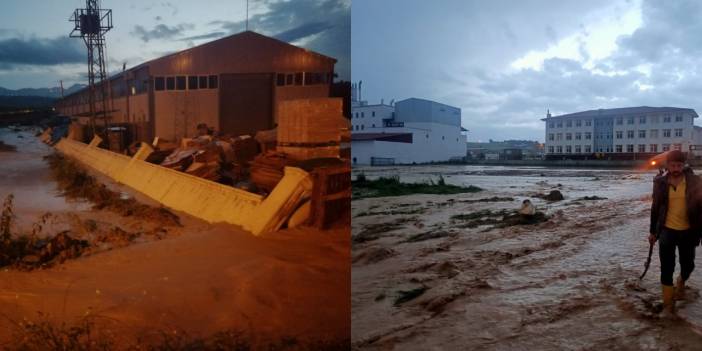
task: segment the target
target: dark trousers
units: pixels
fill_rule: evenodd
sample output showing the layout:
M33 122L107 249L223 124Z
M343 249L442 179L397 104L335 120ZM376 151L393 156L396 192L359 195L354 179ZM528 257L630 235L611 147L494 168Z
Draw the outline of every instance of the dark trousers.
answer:
M683 231L675 230L664 227L659 236L659 253L661 265L661 283L664 285L673 285L673 277L675 269L676 246L680 255L679 260L683 280L687 280L694 269L695 251L698 240L697 236L693 233L689 231Z

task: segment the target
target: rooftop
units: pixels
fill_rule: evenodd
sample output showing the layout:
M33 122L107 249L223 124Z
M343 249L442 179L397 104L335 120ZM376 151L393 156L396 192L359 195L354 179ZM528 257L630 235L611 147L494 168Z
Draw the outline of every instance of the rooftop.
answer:
M603 109L591 110L567 114L550 117L553 118L587 117L600 117L613 116L632 115L652 113L679 112L687 112L692 113L696 118L698 115L694 109L673 107L658 107L641 106L637 107L629 107L621 108ZM543 118L540 120L545 121L551 118Z

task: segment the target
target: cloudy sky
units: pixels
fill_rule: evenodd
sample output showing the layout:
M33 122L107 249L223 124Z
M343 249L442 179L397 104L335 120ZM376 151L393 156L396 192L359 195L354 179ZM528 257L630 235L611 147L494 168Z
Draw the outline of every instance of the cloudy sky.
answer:
M111 72L120 71L123 63L130 67L142 62L245 30L246 0L212 0L202 1L180 0L157 1L139 0L101 0L102 7L113 9L113 29L107 33L107 69ZM14 89L30 87L35 88L58 86L58 81L63 79L65 88L74 83L86 83L86 49L81 39L67 37L73 26L68 20L74 9L85 7L85 0L3 0L0 15L0 87ZM340 79L350 80L350 0L249 0L249 29L277 38L338 59L336 70Z
M702 20L702 1L608 0L560 0L492 1L352 0L352 80L363 81L363 99L372 103L416 97L431 99L461 108L464 127L468 128L470 141L517 139L544 140L543 119L548 108L555 115L592 109L634 106L669 106L693 108L702 114Z

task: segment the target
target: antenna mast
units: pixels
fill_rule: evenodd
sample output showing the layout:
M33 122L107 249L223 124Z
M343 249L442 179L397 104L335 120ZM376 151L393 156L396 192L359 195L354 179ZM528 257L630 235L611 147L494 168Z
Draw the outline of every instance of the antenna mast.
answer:
M93 133L95 135L96 120L98 113L96 107L96 100L101 100L102 107L101 116L103 120L106 132L108 127L107 108L107 88L105 83L107 77L105 65L105 33L112 29L112 14L111 9L100 9L100 0L86 0L86 7L81 9L76 9L68 21L74 23L74 29L70 32L69 37L74 38L82 38L87 47L88 57L88 66L90 122ZM96 87L96 77L100 85Z

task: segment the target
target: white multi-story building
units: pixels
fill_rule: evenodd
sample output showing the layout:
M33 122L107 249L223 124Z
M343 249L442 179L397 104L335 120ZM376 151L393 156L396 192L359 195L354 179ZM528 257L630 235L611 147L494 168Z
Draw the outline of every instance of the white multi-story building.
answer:
M696 144L696 134L693 120L699 116L693 109L668 107L636 107L592 110L557 116L551 116L549 112L543 120L546 124L545 133L545 150L547 158L572 158L589 157L595 154L609 154L614 158L629 158L644 157L674 149L689 152L690 146Z
M389 105L384 104L370 105L362 101L352 101L352 162L356 165L407 164L447 161L465 157L467 140L461 125L461 112L459 108L423 99L411 98Z

